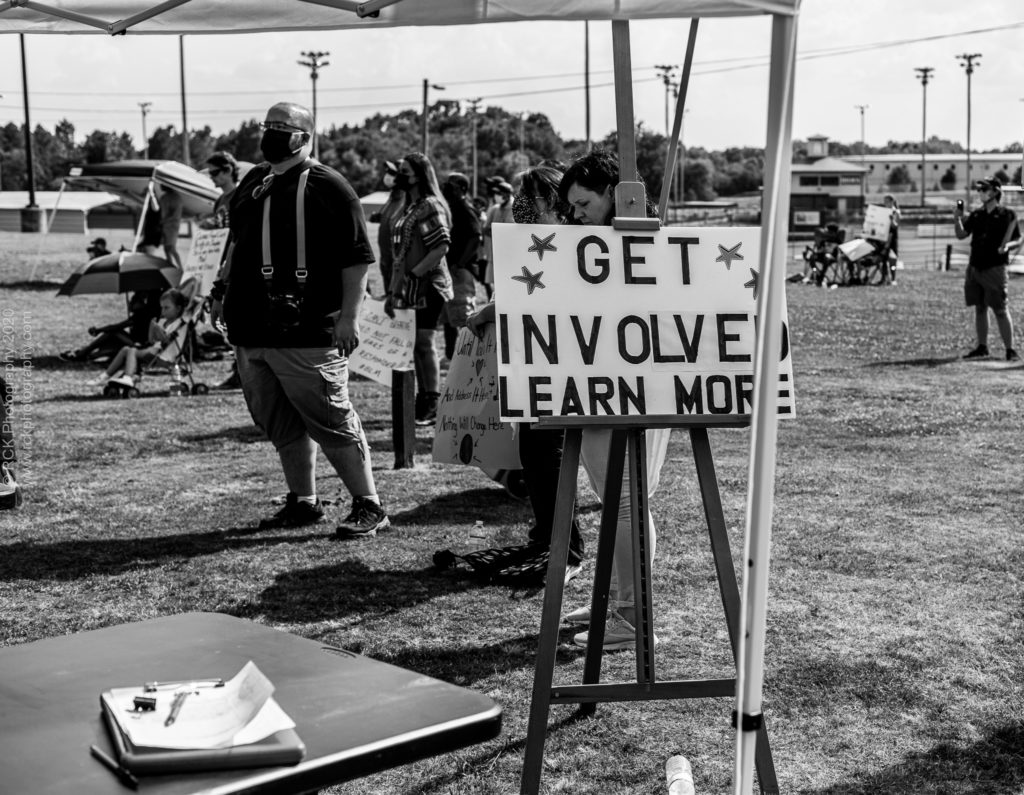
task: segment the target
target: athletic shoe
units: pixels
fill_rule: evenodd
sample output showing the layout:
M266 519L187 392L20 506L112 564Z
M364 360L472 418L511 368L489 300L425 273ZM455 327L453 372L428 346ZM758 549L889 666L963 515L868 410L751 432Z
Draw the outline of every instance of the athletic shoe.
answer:
M1020 356L1013 347L1006 350L1006 360L1010 362L1016 362L1020 361Z
M23 500L21 487L17 483L12 472L9 467L6 461L0 464L0 509L15 509L21 506Z
M563 620L569 624L589 624L591 617L591 608L589 604L576 609L565 615Z
M377 533L390 527L390 520L382 506L366 498L357 497L353 499L351 512L336 529L336 536L343 539L354 539L375 537Z
M134 377L126 375L119 376L116 376L109 379L109 383L114 384L128 388L134 387L136 382Z
M565 570L563 585L567 585L572 580L576 578L582 572L582 564L577 563L575 564L568 564Z
M978 345L978 346L963 356L964 359L973 359L988 358L990 354L987 345Z
M325 518L325 512L321 501L317 500L315 504L311 504L305 501L300 501L294 493L288 492L284 507L271 517L260 521L259 530L300 527L322 522Z
M415 424L418 426L427 426L434 425L436 421L439 393L433 392L426 392L417 396L417 408L415 418Z
M612 610L606 623L603 646L603 651L617 651L631 648L635 648L636 643L635 628L616 611ZM586 648L588 642L589 632L582 632L575 635L573 639L575 645ZM654 646L658 644L659 640L655 634L653 638Z
M111 380L106 374L102 374L96 377L88 379L85 382L86 385L92 387L100 386L105 384Z

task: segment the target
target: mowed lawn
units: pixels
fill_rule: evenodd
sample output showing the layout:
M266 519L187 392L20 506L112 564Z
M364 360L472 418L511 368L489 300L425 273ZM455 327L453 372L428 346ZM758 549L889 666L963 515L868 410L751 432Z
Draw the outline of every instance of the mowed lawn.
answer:
M764 706L780 785L784 793L1024 793L1024 414L1024 369L995 359L968 363L958 357L974 345L971 318L962 304L961 273L909 270L896 287L827 289L787 284L798 414L780 429ZM6 645L184 611L223 611L485 692L504 706L504 729L499 739L334 788L337 793L518 793L542 597L541 590L482 585L432 570L434 550L465 547L469 527L481 519L501 543L522 541L530 522L530 511L476 469L431 463L429 430L419 429L415 469L393 470L389 391L362 379L352 389L373 447L375 477L395 527L371 542L335 541L332 525L263 533L254 528L285 490L274 452L251 422L238 391L184 399L166 397L166 378L148 378L137 401L106 400L84 382L97 368L61 362L55 353L85 342L87 326L124 316L123 296L55 298L56 284L83 260L84 237L0 235L0 309L7 371L20 394L15 423L26 505L0 516L0 642ZM732 792L732 699L599 705L595 718L573 721L574 707L553 707L541 789L549 793L665 793L664 760L679 752L691 759L698 794ZM675 431L654 510L660 533L654 579L659 679L731 676L731 657L687 435ZM711 430L711 441L735 560L742 550L749 431ZM581 682L582 656L565 629L555 681ZM347 513L347 497L323 460L320 494L335 499L331 519ZM629 652L605 656L604 678L627 682L636 671ZM584 488L579 499L590 552L596 547L596 499ZM570 607L589 599L590 562L565 593ZM196 375L211 384L226 375L226 362L201 362ZM1024 278L1010 282L1015 319L1024 327Z

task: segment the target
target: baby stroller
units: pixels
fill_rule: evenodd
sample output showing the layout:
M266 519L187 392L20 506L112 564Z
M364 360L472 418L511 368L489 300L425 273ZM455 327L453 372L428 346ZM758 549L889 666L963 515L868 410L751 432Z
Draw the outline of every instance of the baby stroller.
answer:
M806 284L813 283L819 286L827 286L843 283L842 265L837 247L845 241L846 232L835 224L830 224L814 231L814 246L807 246L804 251L805 269L802 282Z
M139 387L145 377L160 374L168 374L172 377L169 392L170 396L207 395L210 389L205 383L197 382L193 375L193 359L197 346L196 328L204 319L208 311L208 299L193 295L181 316L182 322L174 331L168 341L162 345L155 357L141 369L137 380L132 381L110 380L103 389L103 396L110 398L139 398L142 393Z

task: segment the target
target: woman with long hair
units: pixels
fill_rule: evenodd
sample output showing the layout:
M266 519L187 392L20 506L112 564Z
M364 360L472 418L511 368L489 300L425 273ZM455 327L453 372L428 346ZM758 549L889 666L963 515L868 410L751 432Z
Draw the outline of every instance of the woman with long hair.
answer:
M416 337L414 347L414 364L418 387L416 406L416 423L421 426L435 423L440 389L440 366L434 342L437 326L446 302L453 298L452 280L445 261L450 242L451 212L440 190L434 169L428 157L421 153L410 153L399 164L396 183L405 193L404 211L394 223L392 236L393 268L385 308L389 315L394 308L410 308L416 310Z

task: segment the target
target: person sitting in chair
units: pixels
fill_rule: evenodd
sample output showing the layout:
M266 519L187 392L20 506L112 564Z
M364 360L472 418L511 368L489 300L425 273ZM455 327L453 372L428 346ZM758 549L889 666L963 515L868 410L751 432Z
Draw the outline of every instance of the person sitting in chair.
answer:
M99 327L95 326L89 327L88 332L94 338L85 346L59 353L59 358L68 361L85 361L96 358L114 356L120 348L130 345L145 345L148 340L150 323L160 317L160 290L155 290L135 292L129 302L128 317L118 322Z

